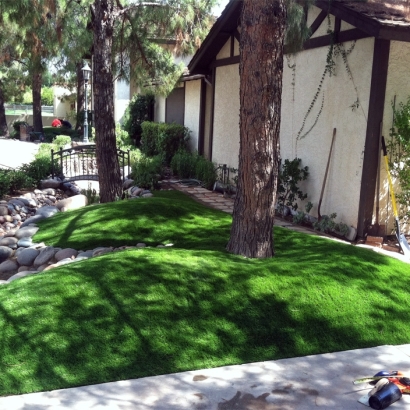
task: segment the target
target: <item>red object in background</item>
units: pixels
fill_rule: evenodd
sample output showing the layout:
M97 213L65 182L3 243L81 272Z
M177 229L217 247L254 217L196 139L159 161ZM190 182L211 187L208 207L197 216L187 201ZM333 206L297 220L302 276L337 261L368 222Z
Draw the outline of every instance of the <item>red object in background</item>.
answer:
M58 119L54 119L52 123L51 124L52 127L61 127L62 125L61 121Z

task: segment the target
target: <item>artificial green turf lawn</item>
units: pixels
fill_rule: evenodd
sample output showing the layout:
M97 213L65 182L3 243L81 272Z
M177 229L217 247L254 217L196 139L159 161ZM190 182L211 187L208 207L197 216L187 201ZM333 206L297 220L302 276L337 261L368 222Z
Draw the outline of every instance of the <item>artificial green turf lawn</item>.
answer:
M408 292L410 265L374 252L281 228L275 228L275 257L267 260L252 260L225 253L224 246L229 236L230 215L203 207L178 193L166 192L157 198L92 207L59 215L45 221L35 240L46 238L45 226L54 227L46 244L90 248L96 239L133 243L143 241L154 244L170 241L175 247L137 249L108 254L18 280L0 288L0 394L4 395L68 387L196 369L382 345L408 343L410 339L410 314ZM81 246L81 235L87 240L87 246ZM131 208L134 219L128 223ZM80 236L77 227L84 227Z

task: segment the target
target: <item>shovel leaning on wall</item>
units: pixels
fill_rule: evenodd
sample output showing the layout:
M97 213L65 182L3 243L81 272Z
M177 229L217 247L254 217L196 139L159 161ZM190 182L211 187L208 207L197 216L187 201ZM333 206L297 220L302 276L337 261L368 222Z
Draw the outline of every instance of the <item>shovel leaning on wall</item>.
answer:
M384 138L382 135L382 146L385 163L389 184L392 204L396 227L396 235L401 249L406 257L410 258L410 247L404 235L400 231L399 221L396 201L394 192L393 188L393 184L389 169L389 165L387 156L387 152Z

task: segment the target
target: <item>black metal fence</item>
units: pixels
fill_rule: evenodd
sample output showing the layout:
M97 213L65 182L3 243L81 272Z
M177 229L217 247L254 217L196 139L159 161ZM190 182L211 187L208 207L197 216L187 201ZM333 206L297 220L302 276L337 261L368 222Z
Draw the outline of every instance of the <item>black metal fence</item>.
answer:
M80 145L65 149L61 149L58 151L51 150L52 170L52 177L61 176L56 174L62 173L65 180L73 181L76 180L99 180L96 156L96 147L93 143L89 145ZM122 175L123 183L127 174L130 174L130 152L117 149L117 155L120 166L123 170Z

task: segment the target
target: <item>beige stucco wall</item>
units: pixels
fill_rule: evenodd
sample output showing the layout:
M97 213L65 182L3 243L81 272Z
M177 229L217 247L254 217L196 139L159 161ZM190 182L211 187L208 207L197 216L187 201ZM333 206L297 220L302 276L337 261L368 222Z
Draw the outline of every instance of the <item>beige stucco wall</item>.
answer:
M410 66L410 43L396 41L392 41L390 47L390 52L384 109L383 126L382 133L388 140L393 120L393 110L392 105L396 95L396 109L398 109L400 103L406 103L410 95L410 80L408 67ZM390 234L394 228L394 219L391 202L388 190L388 181L383 158L381 158L380 191L380 223L386 224L388 229L387 233ZM405 231L410 233L410 227L405 225ZM400 190L396 185L396 193Z
M53 88L53 104L54 116L60 118L70 118L72 112L71 107L71 103L68 97L73 95L73 91L63 87L55 86Z
M185 101L184 124L191 131L189 145L192 152L198 151L199 124L200 108L201 86L201 80L196 80L194 81L187 81L185 84Z
M306 114L317 90L326 64L327 46L302 52L291 58L291 64L296 63L295 76L285 62L284 67L281 136L281 155L283 159L301 158L303 166L308 166L310 174L308 180L301 186L314 206L310 214L317 217L317 209L330 148L333 128L337 129L328 175L321 208L321 214L338 213L337 219L356 227L362 174L362 156L365 142L374 39L366 39L357 41L353 51L347 59L353 76L353 81L349 78L341 58L336 59L336 76L326 76L318 98L311 112L306 119L303 131L299 134ZM353 112L351 106L358 97L361 106ZM300 137L313 126L312 130L303 138ZM315 124L323 100L323 109ZM294 78L295 84L294 88L292 82ZM351 46L348 42L346 49Z
M165 116L166 102L166 98L162 96L155 96L154 115L154 121L157 122L165 122Z
M217 55L216 57L217 61L219 59L228 58L230 57L231 47L231 40L229 39L221 49Z
M214 119L213 142L212 159L218 164L226 164L230 167L238 168L239 142L239 71L238 64L226 66L216 68L215 102L214 111Z

